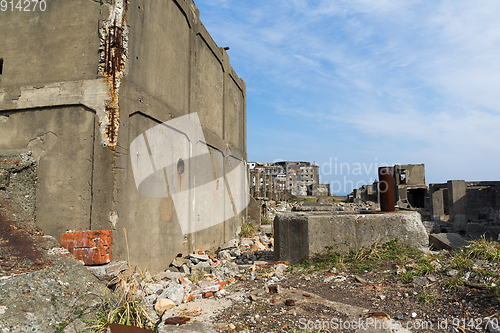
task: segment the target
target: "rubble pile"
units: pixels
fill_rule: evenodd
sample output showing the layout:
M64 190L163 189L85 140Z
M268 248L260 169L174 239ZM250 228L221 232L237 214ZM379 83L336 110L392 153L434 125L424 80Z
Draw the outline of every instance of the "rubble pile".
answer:
M273 262L273 239L263 235L250 238L234 239L220 247L212 253L200 250L195 253L185 255L179 254L172 262L170 266L166 271L155 274L148 272L136 272L131 275L136 282L135 295L142 299L146 309L153 322L158 322L165 312L181 305L192 301L213 298L218 300L230 296L225 287L233 284L237 281L249 281L262 279L262 269L266 272L265 277L267 284L272 284L281 280L289 262ZM89 271L102 281L107 281L111 287L120 287L118 274L126 269L126 262L118 262L103 266L88 267Z

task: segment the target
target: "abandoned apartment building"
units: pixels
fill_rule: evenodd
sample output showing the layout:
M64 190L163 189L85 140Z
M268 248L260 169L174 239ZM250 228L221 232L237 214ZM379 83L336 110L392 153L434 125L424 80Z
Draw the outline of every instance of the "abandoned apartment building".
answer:
M395 205L401 209L415 209L421 212L423 220L431 221L433 232L443 232L458 233L467 238L477 238L484 234L487 238L498 239L500 232L500 181L477 181L449 180L445 183L434 183L427 186L425 180L425 164L415 165L393 165L394 197ZM380 202L380 183L377 181L370 185L366 185L354 190L350 197L355 201L361 201L368 200Z
M111 229L113 233L113 260L127 260L124 228L127 233L131 264L157 269L166 268L178 252L189 253L197 249L215 248L236 236L246 213L233 196L246 187L244 183L229 189L235 182L227 180L229 170L246 172L246 85L231 67L226 50L215 43L200 20L199 11L192 0L139 0L131 2L124 0L90 1L86 0L48 0L45 11L2 11L0 49L0 155L31 154L37 162L36 209L36 223L44 232L57 238L68 230L78 231ZM154 171L154 164L160 159L154 152L165 152L163 158L174 161L175 171L160 176L181 199L179 205L174 196L156 194L148 197L140 193L132 161L141 161L144 170ZM193 200L192 175L212 169L215 163L218 167L208 173L206 184L214 194L213 206L208 209L202 200ZM190 147L198 143L189 141L193 132L202 137L204 152L192 164ZM163 141L144 143L151 129L170 128ZM188 127L180 120L194 113ZM137 137L138 148L131 150L131 144ZM190 223L184 231L181 217ZM172 129L174 123L185 126ZM208 158L208 165L198 162ZM194 126L199 119L200 130ZM209 211L218 211L217 217Z
M250 179L250 195L253 197L264 197L275 200L282 200L294 196L298 197L311 196L330 196L330 188L329 184L319 184L319 166L314 163L304 162L281 161L270 163L248 162L249 175Z

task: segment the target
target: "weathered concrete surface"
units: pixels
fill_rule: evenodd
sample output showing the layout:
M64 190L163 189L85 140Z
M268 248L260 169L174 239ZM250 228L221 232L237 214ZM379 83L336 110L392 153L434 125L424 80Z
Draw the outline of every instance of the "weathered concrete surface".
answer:
M462 247L466 245L466 241L459 234L455 233L441 233L437 234L431 234L429 237L429 242L432 247L439 250L444 249L448 250L457 249Z
M222 156L228 148L246 162L246 86L231 67L227 53L215 43L199 19L199 12L192 0L138 0L132 4L122 0L103 1L77 0L71 1L56 0L48 2L45 12L4 12L0 24L0 30L8 37L0 40L0 58L4 59L0 85L0 149L30 149L39 162L36 211L37 223L48 234L56 236L69 229L74 231L114 229L113 258L124 261L130 252L130 264L157 270L164 269L178 252L188 253L198 248L216 248L236 235L242 222L244 213L233 216L237 202L222 200L212 207L204 207L201 200L182 207L174 207L170 198L151 198L140 195L134 182L129 149L131 141L149 129L161 123L187 114L198 113L206 143L212 154ZM222 212L223 222L207 229L183 235L178 220L179 213L188 214L195 224L199 217L210 218L210 209ZM189 171L205 172L200 164ZM223 181L219 188L226 192L227 181ZM125 229L127 233L129 252L126 244ZM229 158L226 153L223 157L226 164ZM115 17L117 22L109 22Z
M97 24L99 20L101 7L99 2L84 0L54 0L46 2L47 6L45 11L36 10L24 11L2 11L2 18L0 24L3 38L0 38L0 57L4 59L3 72L0 83L0 87L12 87L9 91L15 91L14 87L43 85L49 82L56 82L80 80L93 80L98 78L97 68L99 59L99 36L97 32Z
M90 217L92 201L91 191L92 161L94 138L94 124L95 114L84 107L75 105L71 107L56 107L42 110L32 109L9 113L0 124L0 149L23 148L32 151L34 157L38 162L37 177L36 211L37 225L47 233L59 239L59 234L71 229L76 230L88 230L90 225Z
M374 242L383 243L397 238L404 243L420 248L428 248L428 237L420 218L420 214L416 212L395 212L393 213L359 214L337 214L319 215L296 213L278 214L274 221L275 245L275 255L277 260L285 260L296 263L307 256L324 251L326 246L333 246L334 250L346 253L350 250L356 250L362 247L370 247Z

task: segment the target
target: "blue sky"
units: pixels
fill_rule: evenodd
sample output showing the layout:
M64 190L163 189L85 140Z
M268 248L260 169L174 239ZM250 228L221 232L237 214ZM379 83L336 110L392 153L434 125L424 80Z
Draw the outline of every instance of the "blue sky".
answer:
M450 179L481 180L499 180L500 148L500 1L470 1L354 0L344 1L326 0L251 0L197 0L201 20L217 44L230 47L228 51L233 68L247 83L247 152L249 161L271 162L277 160L296 160L315 161L321 168L321 182L332 183L332 191L339 194L351 192L352 186L370 183L376 178L376 167L382 165L426 163L426 184L444 182Z

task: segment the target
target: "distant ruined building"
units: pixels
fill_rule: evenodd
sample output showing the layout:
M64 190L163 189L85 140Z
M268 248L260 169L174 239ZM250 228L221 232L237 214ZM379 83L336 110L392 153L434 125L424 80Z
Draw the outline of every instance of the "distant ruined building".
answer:
M306 162L301 162L281 161L283 162L264 163L252 162L248 162L250 178L250 194L254 197L263 197L284 199L287 194L294 196L330 196L330 188L329 184L319 184L319 166Z

